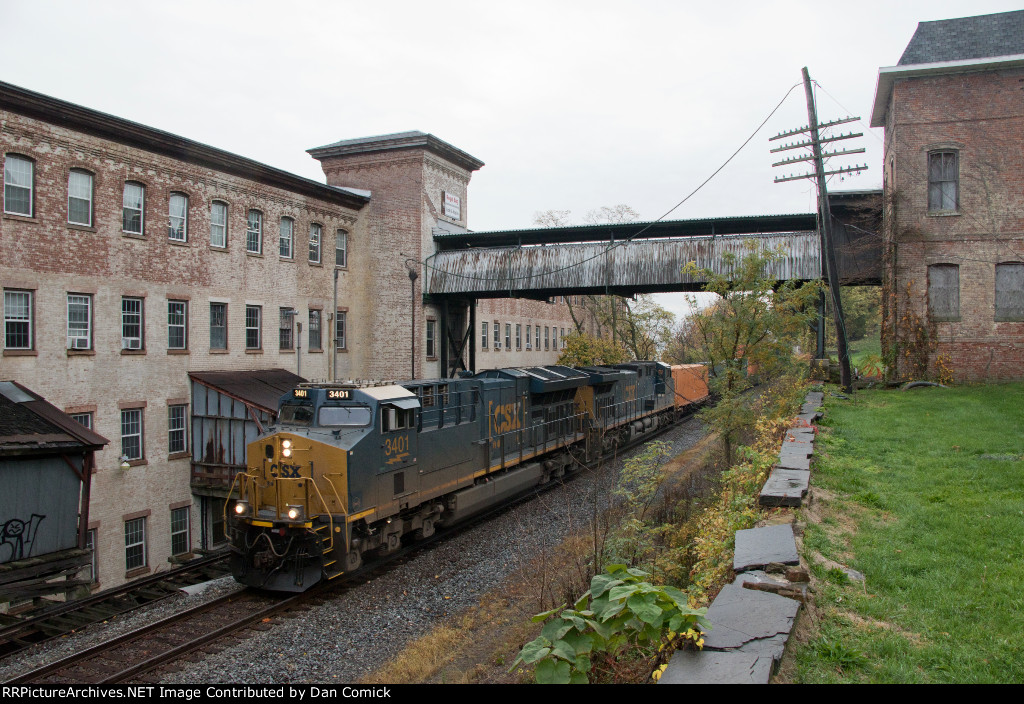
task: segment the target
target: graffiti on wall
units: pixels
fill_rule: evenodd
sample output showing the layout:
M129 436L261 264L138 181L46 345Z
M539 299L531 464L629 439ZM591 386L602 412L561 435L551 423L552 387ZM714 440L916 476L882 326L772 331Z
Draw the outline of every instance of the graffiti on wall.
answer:
M12 518L4 522L0 530L0 563L23 559L31 556L33 543L37 534L39 525L46 516L33 513L28 521L17 518Z

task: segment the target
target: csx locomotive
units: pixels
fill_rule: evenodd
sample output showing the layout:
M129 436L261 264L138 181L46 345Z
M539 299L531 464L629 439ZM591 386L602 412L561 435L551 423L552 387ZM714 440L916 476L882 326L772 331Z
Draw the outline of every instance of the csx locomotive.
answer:
M438 526L448 526L565 474L610 450L672 421L707 397L706 370L698 365L670 366L654 362L636 362L605 367L574 368L553 366L488 370L471 377L406 382L385 385L301 384L280 400L276 425L247 447L247 472L237 474L231 495L238 497L227 522L233 575L243 584L276 591L304 591L319 581L359 569L364 560L396 551L402 542L430 537Z

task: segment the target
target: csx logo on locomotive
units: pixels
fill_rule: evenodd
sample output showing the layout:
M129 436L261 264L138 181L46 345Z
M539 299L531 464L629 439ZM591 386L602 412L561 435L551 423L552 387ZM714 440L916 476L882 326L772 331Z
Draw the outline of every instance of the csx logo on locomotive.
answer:
M489 410L488 414L491 420L491 429L493 434L498 435L523 428L520 413L521 403L513 403L503 404L495 406L492 400L489 404Z

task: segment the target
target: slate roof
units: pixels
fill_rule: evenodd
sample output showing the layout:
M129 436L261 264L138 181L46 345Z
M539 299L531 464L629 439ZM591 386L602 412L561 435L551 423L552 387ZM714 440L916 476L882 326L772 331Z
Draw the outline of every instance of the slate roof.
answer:
M1024 54L1024 10L927 22L921 22L898 63L900 66Z
M86 428L27 388L13 381L0 381L0 454L18 454L28 451L53 450L98 450L109 443L107 439Z

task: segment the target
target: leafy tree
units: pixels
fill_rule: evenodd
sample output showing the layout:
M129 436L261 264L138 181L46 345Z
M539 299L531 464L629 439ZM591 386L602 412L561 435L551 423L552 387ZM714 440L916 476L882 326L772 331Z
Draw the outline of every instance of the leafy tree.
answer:
M574 367L608 365L627 361L630 355L624 348L610 340L604 338L596 337L583 333L574 332L565 338L565 348L557 361L558 364Z
M779 376L794 364L794 347L815 314L815 302L820 283L776 282L767 273L768 265L783 256L781 252L763 250L752 242L742 257L728 252L722 258L722 274L699 268L691 261L683 271L707 280L704 290L718 295L715 304L692 317L694 346L712 369L710 383L711 389L718 397L718 402L702 411L703 418L720 432L727 461L731 464L739 431L753 421L751 406L743 393L752 384L746 372L748 365L756 365L760 374L770 378Z

